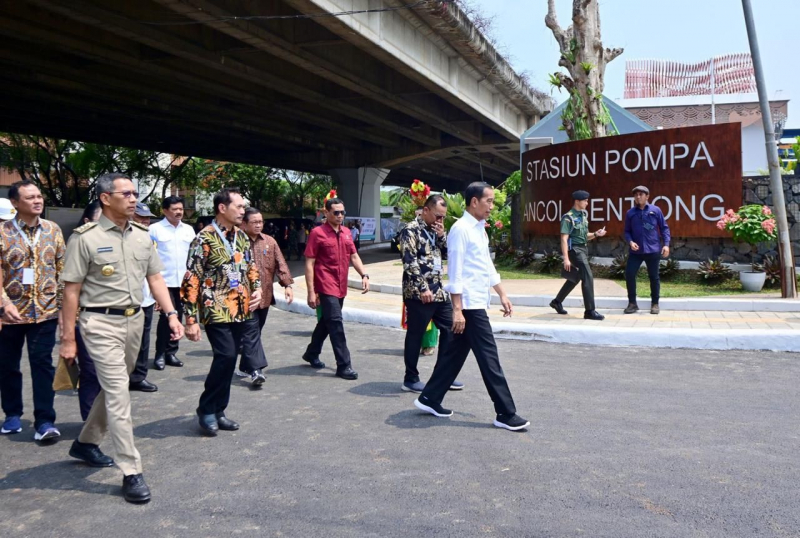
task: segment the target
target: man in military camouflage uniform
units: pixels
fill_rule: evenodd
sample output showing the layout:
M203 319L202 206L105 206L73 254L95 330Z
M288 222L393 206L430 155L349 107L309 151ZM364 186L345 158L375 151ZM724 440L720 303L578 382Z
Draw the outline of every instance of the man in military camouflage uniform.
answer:
M447 212L445 199L439 195L430 195L426 201L421 213L402 230L400 237L399 246L402 253L403 267L403 295L407 316L407 330L404 349L405 377L401 389L407 392L421 393L425 386L420 380L417 367L422 339L431 320L441 332L437 359L444 356L452 339L452 306L449 295L444 289L442 283L443 253L447 251L444 221ZM455 381L449 386L453 390L463 390L463 383Z
M138 195L130 179L122 174L114 173L101 175L96 182L96 193L102 205L102 214L97 222L88 223L76 229L68 244L62 279L65 283L63 303L63 331L59 353L65 360L72 361L76 358L75 323L80 309L80 332L93 362L102 391L97 396L79 437L72 445L69 455L96 467L109 467L115 462L100 451L99 446L106 432L110 430L116 454L116 462L124 475L122 490L125 501L138 503L150 501L150 492L143 479L141 458L134 445L129 388L129 375L135 365L141 342L144 317L141 307L143 296L142 282L146 279L154 297L168 317L173 339L181 339L183 329L161 273L162 265L145 226L128 221L133 217Z
M604 316L598 313L595 308L592 271L589 262L588 241L606 235L605 227L593 233L588 231L588 216L586 209L589 203L589 192L582 190L578 190L573 193L574 204L572 209L561 218L561 250L563 258L564 270L569 273L575 265L579 272L578 277L581 283L585 310L584 319L595 320L603 320ZM562 303L573 289L577 286L577 281L567 279L556 297L550 304L559 314L566 315L567 311L563 308Z

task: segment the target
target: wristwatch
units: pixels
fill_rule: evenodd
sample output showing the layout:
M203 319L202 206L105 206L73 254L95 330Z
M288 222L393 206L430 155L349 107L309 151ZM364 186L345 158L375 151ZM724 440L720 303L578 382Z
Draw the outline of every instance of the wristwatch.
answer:
M369 279L369 275L365 273L365 274L362 275L362 279L364 278Z
M173 315L178 315L178 311L177 310L173 310L166 313L166 316L169 317Z
M5 308L2 306L0 306L0 317L4 316L5 314Z

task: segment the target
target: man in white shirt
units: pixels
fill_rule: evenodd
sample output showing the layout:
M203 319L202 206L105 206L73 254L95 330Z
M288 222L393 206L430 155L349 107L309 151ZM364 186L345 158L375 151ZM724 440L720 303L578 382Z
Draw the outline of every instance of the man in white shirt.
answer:
M141 308L144 315L144 320L141 345L134 369L130 374L129 391L156 392L159 387L146 379L148 368L151 326L156 302L152 294L147 279L143 285L143 300L141 304ZM154 216L147 205L142 202L137 202L133 220L146 227L150 227L150 219Z
M453 307L453 338L445 355L440 357L432 375L419 398L414 402L416 407L438 417L450 417L453 411L441 407L441 402L460 372L470 351L474 353L487 390L494 404L497 416L493 423L496 427L517 431L527 427L530 423L516 414L516 409L500 363L497 349L488 315L486 311L490 304L490 287L494 289L500 297L505 318L512 315L512 305L501 285L501 280L490 257L488 236L485 231L485 222L494 206L494 192L492 187L482 181L469 184L465 192L466 209L462 217L452 226L448 236L448 282L444 289L450 293Z
M150 235L155 243L160 258L164 266L162 274L170 293L173 303L178 312L178 320L182 322L183 312L182 303L180 299L180 288L184 277L187 273L187 263L189 247L195 236L195 232L192 227L182 222L184 211L184 204L183 199L177 196L169 196L162 201L162 208L165 218L155 223L150 226ZM170 338L169 320L162 310L158 321L156 339L156 355L154 366L157 370L163 370L166 365L177 367L183 366L183 362L176 357L178 350L178 341Z

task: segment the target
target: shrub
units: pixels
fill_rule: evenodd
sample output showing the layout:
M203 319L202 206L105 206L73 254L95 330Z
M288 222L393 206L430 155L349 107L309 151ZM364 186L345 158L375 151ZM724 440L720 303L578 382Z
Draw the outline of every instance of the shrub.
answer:
M782 269L781 267L779 258L766 255L761 264L753 262L752 266L752 270L761 272L762 271L766 273L765 284L766 287L780 287Z
M698 275L707 283L720 283L733 277L733 271L718 258L714 260L710 259L702 262L699 265Z
M514 256L515 252L513 248L508 243L504 242L499 242L495 247L495 261L497 262L504 261Z
M522 249L517 251L514 258L514 262L516 266L522 268L527 267L534 263L536 254L535 249L529 248L527 249Z
M625 278L625 272L628 260L628 254L619 254L613 260L608 272L610 277L618 279Z
M543 257L539 261L539 270L543 273L553 273L559 271L563 265L563 258L561 254L556 251L549 252L545 252Z
M738 242L744 242L754 245L765 242L777 240L776 225L772 212L768 206L752 204L740 207L736 213L731 208L725 213L722 219L717 222L717 228L730 232L734 240Z
M660 279L668 280L674 277L679 273L680 269L680 263L676 260L671 258L667 260L660 262L659 271Z

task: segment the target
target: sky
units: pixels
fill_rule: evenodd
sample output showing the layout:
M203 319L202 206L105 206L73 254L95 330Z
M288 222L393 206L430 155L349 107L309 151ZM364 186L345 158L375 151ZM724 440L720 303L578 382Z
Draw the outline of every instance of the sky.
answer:
M611 99L623 98L625 59L666 59L694 64L718 55L750 51L741 0L600 0L601 27L604 47L624 47L625 53L607 65L604 94ZM517 72L529 71L532 85L549 94L548 74L558 70L559 50L551 31L545 26L544 19L547 13L547 0L474 0L487 15L495 16L493 32L497 38L499 49L513 65ZM797 42L793 35L800 20L800 0L751 0L769 96L781 89L784 97L795 99L789 103L789 116L786 127L800 127L800 69L796 64ZM556 0L559 23L565 29L571 22L572 0ZM553 98L559 103L565 99L565 94L553 89Z

